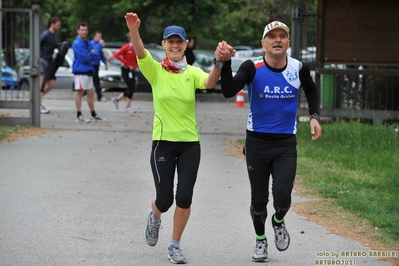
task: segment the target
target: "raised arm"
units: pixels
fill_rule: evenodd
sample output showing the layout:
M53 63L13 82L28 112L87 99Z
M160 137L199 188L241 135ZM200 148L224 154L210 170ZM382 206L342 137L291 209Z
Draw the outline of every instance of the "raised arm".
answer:
M141 21L136 13L130 13L132 12L125 14L125 18L127 26L128 27L132 43L138 59L143 59L146 55L147 53L144 47L144 45L139 33L139 29L141 22Z

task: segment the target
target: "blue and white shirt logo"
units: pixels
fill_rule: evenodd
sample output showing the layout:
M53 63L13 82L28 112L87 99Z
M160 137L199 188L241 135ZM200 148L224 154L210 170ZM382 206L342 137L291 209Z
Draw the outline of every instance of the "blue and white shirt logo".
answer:
M293 81L298 79L299 78L298 76L298 72L293 72L295 73L288 71L286 73L286 77L288 80L289 81Z

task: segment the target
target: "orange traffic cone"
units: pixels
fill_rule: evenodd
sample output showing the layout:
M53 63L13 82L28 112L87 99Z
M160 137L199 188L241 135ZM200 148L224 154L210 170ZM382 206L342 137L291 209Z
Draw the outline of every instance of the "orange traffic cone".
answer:
M237 93L235 107L237 108L241 108L245 107L244 102L244 95L242 91L242 90Z

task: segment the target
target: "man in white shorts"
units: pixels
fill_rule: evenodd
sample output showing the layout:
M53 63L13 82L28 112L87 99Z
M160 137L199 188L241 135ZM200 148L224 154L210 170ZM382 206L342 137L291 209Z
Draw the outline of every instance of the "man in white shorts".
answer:
M76 122L102 121L103 119L97 115L94 109L94 91L93 78L94 68L92 64L92 54L94 50L91 45L91 43L87 40L88 30L88 23L82 22L77 24L77 35L75 40L72 45L72 48L74 52L74 59L72 67L72 71L74 75L74 90L76 91L75 100L77 112L77 117ZM90 119L85 119L81 112L81 108L82 98L85 92L86 91L87 102L91 113Z

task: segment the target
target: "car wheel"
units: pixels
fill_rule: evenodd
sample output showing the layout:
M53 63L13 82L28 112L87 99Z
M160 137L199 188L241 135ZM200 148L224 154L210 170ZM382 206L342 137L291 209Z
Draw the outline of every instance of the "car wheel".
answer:
M18 90L23 91L29 91L29 82L26 80L22 80L18 85Z

